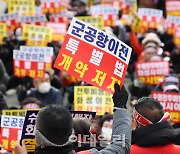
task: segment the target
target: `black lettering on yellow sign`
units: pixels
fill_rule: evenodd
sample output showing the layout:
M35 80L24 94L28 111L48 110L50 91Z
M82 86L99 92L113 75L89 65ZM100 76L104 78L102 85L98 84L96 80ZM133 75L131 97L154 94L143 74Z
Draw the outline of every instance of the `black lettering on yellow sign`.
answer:
M159 79L164 77L162 76L151 76L147 77L139 77L139 80L143 81L142 82L146 84L157 85L159 83Z

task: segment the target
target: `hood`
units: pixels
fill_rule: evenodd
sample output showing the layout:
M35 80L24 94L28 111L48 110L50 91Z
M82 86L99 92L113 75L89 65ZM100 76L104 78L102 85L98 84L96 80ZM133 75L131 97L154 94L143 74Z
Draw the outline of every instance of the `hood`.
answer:
M164 122L151 124L151 125L141 127L133 131L132 132L132 144L136 144L142 147L158 146L165 145L170 144L168 143L173 143L176 137L173 127L170 125L168 121L166 121Z

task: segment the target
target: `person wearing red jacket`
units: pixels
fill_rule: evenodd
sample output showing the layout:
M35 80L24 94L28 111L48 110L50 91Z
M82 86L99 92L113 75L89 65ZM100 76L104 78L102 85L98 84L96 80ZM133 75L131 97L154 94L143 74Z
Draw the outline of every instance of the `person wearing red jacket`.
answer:
M163 107L159 102L152 98L148 97L143 97L138 100L134 107L133 115L132 128L133 126L132 137L132 144L130 152L132 154L179 154L180 152L180 146L174 145L173 143L176 137L175 132L173 128L168 121L169 119L170 121L170 115L168 112L164 113L163 108Z

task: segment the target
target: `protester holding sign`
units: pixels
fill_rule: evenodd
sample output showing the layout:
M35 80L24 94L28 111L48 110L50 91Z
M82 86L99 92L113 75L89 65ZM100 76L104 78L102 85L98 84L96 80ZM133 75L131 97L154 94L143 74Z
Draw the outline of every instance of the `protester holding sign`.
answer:
M52 154L52 153L71 154L76 153L72 151L71 143L72 139L70 136L73 132L72 127L72 117L69 111L61 106L55 105L51 105L44 108L38 113L36 126L36 130L35 135L37 144L37 148L35 153L39 154L43 154L47 153ZM103 154L116 153L120 154L129 153L131 133L130 132L130 120L126 109L126 105L128 97L128 94L124 86L123 86L121 90L119 86L116 82L115 87L115 92L113 96L114 108L113 134L112 135L113 139L110 145L104 149L100 151L94 148L88 151L80 152L77 154L81 154L85 153L88 154L92 154L105 153ZM15 154L28 154L24 148L24 143L22 142L23 145L17 144L15 150ZM123 135L125 138L120 137Z

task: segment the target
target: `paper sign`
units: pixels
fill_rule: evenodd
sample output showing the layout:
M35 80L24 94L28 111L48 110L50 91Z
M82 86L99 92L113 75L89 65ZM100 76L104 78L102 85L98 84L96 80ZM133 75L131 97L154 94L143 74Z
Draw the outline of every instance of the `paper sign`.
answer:
M165 76L169 74L170 69L169 62L165 61L158 61L156 62L140 62L136 63L136 74L139 80L141 80L143 83L151 85L157 85L159 83L159 79L164 77Z
M91 111L96 112L97 115L103 115L107 112L112 114L113 112L113 106L112 95L98 88L91 86L75 86L74 89L74 110L81 111Z
M27 41L26 45L35 46L46 46L48 42L51 42L52 40L52 30L53 29L49 28L43 26L31 25L25 24L23 27L23 33L22 35L23 39Z
M180 1L178 0L172 0L170 1L166 1L166 11L168 16L180 16Z
M119 5L120 6L120 10L121 10L123 14L129 14L133 9L133 11L137 10L137 0L120 0Z
M48 22L46 23L46 27L53 29L52 30L53 36L52 40L57 41L63 41L67 31L67 27L65 23L61 23Z
M143 8L139 8L138 11L138 13L141 19L141 23L142 21L141 25L140 30L141 28L141 33L146 32L147 29L150 28L158 28L158 26L162 25L162 24L164 21L163 17L163 13L162 10L155 9Z
M13 52L14 70L14 75L18 77L21 77L28 76L32 78L43 78L44 76L44 71L51 68L52 66L53 52L53 48L51 47L34 47L26 46L22 46L21 45L20 50L14 50Z
M82 111L70 111L72 116L72 118L85 118L91 120L93 118L95 118L96 114L96 112Z
M176 123L180 123L180 94L178 93L167 93L155 91L152 91L151 93L151 97L155 99L160 102L163 107L163 108L165 112L169 112L171 115L172 121Z
M95 17L99 17L97 16L103 17L104 21L104 25L107 26L113 26L115 25L115 21L118 20L118 9L116 8L111 7L113 6L107 5L93 5L92 7L91 5L90 11L91 15Z
M20 16L18 17L20 24L20 26L23 26L25 24L40 25L45 26L46 19L45 15L30 15L28 16Z
M3 40L7 33L7 28L5 23L0 23L0 44L3 44Z
M20 110L2 110L2 114L4 115L11 116L16 116L25 117L26 113L27 110L22 110L24 109Z
M180 25L180 17L176 16L167 16L167 17L164 24L165 30L166 30L168 34L173 35L176 31L176 30Z
M133 11L132 11L129 16L128 21L128 22L131 26L132 30L135 32L140 32L141 24L142 24L141 19L137 13Z
M76 17L81 20L82 20L82 21L90 24L93 25L93 26L98 28L99 29L104 30L104 21L102 17L98 17L86 16L80 16L82 17Z
M25 142L25 143L28 154L34 154L35 149L36 147L35 132L36 129L35 128L36 121L37 115L39 111L40 110L27 110L26 116L25 119L23 128L22 133L21 139L20 141L21 143L24 138Z
M20 139L21 135L24 122L24 117L15 116L11 116L3 115L1 117L1 137L0 139L1 143L0 143L4 149L9 151L13 151L17 140Z
M5 14L0 15L0 22L6 23L7 29L10 30L14 30L19 26L19 22L17 21L18 15L17 13L8 13L10 14L7 13Z
M30 15L34 14L35 6L35 0L8 0L8 13L17 13L25 15Z
M76 18L73 18L65 39L55 62L54 67L61 70L66 72L76 77L81 79L90 84L100 88L108 92L113 93L114 89L114 83L117 82L122 85L124 80L129 61L132 49L124 43L111 35L107 34L103 31L99 30L92 26Z

